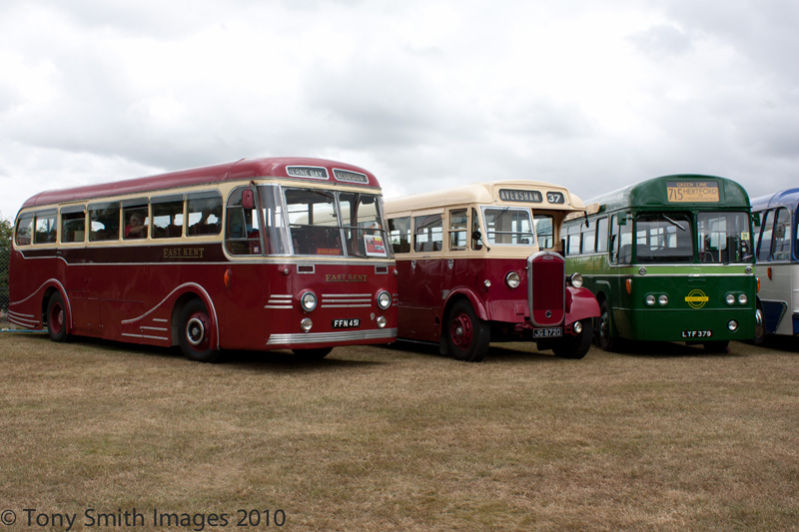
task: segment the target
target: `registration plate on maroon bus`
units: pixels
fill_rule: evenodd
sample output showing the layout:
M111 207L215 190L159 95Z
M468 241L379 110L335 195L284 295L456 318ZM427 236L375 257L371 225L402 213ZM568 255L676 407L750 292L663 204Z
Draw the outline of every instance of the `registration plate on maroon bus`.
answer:
M561 327L551 327L549 328L542 328L533 330L533 338L542 338L561 337L563 333Z
M360 326L360 319L334 319L332 322L332 328L356 328Z

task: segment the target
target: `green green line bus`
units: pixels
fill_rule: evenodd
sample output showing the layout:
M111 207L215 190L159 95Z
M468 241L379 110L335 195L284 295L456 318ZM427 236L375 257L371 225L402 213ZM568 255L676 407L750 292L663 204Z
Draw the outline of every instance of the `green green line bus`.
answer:
M749 340L755 338L757 279L755 275L750 204L748 194L737 182L721 177L685 174L652 178L588 201L585 213L572 213L565 221L562 231L567 273L579 271L600 304L600 316L595 324L595 341L602 349L615 350L626 340L643 341L680 341L703 344L708 351L725 352L730 340Z

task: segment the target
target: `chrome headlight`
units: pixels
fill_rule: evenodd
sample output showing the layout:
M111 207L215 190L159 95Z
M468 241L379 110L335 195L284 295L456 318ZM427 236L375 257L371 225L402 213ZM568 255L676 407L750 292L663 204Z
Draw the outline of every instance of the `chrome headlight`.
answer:
M654 295L650 294L646 296L645 301L648 306L654 306L656 301L656 299Z
M581 288L583 285L584 281L583 277L580 273L574 272L576 273L571 274L570 279L569 277L571 285L575 288Z
M734 304L736 299L734 295L735 294L727 294L725 298L725 300L728 305L732 305Z
M517 288L520 284L520 277L518 273L514 271L510 271L505 277L505 281L508 287L512 289Z
M310 291L307 291L301 295L300 301L302 308L305 312L312 312L317 306L317 299L314 293Z
M390 293L382 289L377 295L376 300L377 306L382 310L386 310L390 307L392 303L392 299Z
M661 294L658 298L658 302L661 306L665 306L668 304L669 300L668 296L665 294Z
M744 295L743 293L738 295L738 302L742 305L743 305L747 304L748 300L748 298L745 293Z

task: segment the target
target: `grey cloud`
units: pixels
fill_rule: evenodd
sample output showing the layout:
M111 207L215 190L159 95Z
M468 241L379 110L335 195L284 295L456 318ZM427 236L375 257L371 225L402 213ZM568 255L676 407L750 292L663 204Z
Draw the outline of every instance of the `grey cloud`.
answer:
M700 32L705 35L717 38L751 61L752 67L762 75L786 80L795 83L799 82L799 71L796 67L796 59L799 55L799 34L796 30L799 25L799 4L793 0L763 0L755 3L745 0L733 0L722 2L697 2L690 0L672 0L662 3L665 11L677 24L691 32Z
M629 40L634 43L640 51L651 56L656 59L661 59L676 55L680 55L689 52L693 47L692 41L689 35L678 27L670 24L661 24L653 26L642 32L638 32L630 36Z

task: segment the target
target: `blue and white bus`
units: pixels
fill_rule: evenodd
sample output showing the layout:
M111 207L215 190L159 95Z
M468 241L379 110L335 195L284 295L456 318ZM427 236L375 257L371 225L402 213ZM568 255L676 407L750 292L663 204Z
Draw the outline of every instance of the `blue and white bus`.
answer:
M752 210L755 222L754 229L756 261L756 272L760 282L760 288L758 296L758 311L762 315L763 329L760 335L761 340L764 334L799 335L799 248L797 244L797 215L799 211L799 188L793 188L752 199Z

